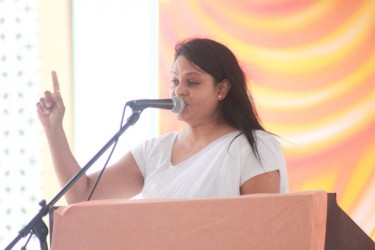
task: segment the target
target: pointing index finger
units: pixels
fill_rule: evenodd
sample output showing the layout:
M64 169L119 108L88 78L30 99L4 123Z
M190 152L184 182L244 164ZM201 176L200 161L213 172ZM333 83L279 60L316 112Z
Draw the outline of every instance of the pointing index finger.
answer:
M51 75L52 75L53 88L54 92L59 93L60 93L60 89L57 75L55 71L52 71Z

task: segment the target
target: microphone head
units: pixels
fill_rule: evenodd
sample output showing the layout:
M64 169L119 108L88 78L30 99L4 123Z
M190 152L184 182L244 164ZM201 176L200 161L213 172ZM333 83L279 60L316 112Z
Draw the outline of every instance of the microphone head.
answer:
M185 103L183 99L179 96L172 96L172 98L171 98L174 104L173 108L170 110L175 113L179 113L182 112L185 106Z

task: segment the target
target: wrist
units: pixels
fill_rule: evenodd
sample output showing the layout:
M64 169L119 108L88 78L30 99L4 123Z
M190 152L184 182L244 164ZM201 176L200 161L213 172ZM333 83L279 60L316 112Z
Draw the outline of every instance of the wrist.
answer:
M53 125L45 127L44 126L44 130L47 135L52 134L57 134L63 132L64 132L64 130L62 124L58 124L60 125Z

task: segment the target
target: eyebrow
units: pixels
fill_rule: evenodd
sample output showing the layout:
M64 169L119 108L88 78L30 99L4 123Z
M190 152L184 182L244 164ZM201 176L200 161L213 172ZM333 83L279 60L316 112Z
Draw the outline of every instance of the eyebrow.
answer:
M184 74L186 76L195 75L199 76L200 74L197 72L188 72ZM171 73L176 75L177 73L178 72L172 71L171 72Z

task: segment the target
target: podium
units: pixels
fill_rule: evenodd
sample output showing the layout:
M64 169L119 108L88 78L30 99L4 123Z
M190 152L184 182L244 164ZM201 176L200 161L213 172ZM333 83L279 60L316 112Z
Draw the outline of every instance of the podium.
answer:
M84 202L58 208L50 213L51 225L51 250L79 249L81 250L110 249L180 250L263 249L313 250L318 249L375 249L374 242L337 206L335 194L328 194L323 191L307 191L302 192L283 194L260 194L243 196L231 198L218 198L183 200L108 200Z

